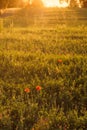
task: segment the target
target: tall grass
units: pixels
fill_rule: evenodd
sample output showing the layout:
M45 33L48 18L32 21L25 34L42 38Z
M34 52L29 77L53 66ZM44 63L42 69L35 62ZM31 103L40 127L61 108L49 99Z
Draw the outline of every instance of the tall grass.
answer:
M36 11L36 10L31 11L27 10L27 12L24 10L15 16L2 19L3 23L4 24L0 23L2 29L0 32L0 98L1 96L0 105L0 129L3 130L86 130L87 126L87 28L86 23L87 13L86 9L59 9L53 8L51 9L45 9ZM40 89L37 89L37 85Z

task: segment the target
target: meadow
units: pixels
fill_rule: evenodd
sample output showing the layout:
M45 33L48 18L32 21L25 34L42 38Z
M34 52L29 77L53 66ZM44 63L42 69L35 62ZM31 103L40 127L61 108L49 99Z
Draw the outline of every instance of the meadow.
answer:
M82 9L74 8L70 8L62 9L54 8L30 9L26 8L12 16L4 17L0 17L0 130L87 130L87 9L83 8Z

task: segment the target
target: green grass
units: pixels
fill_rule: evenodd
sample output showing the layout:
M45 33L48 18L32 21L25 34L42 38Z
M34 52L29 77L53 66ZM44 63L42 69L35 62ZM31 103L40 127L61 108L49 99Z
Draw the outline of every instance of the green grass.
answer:
M38 9L36 10L24 9L18 13L14 16L9 17L0 19L0 99L0 129L3 130L86 130L87 126L87 9L64 9L50 8L48 9ZM39 85L42 89L38 92L35 87ZM25 88L30 88L30 93L25 93Z

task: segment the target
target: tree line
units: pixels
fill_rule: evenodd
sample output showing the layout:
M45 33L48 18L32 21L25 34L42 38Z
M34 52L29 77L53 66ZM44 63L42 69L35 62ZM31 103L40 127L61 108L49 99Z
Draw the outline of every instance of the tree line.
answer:
M11 7L23 7L24 5L24 1L22 0L0 0L0 9ZM38 7L39 5L39 7L44 5L43 4L41 0L33 0L32 2L32 6L35 6L33 7L37 6ZM70 7L78 6L76 4L76 2L78 0L70 0ZM82 6L83 7L87 7L87 0L79 0ZM30 4L30 0L28 0L27 4L29 5ZM60 1L61 1L62 0L60 0ZM67 1L68 1L69 0L67 0Z
M22 0L0 0L0 9L11 7L18 7L22 6L23 2Z
M81 7L87 7L87 0L70 0L70 7L76 7L80 2Z

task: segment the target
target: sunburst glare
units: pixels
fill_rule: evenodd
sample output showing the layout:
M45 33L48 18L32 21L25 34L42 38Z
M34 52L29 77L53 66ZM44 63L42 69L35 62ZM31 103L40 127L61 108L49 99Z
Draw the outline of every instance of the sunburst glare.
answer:
M55 7L64 8L69 6L71 2L71 0L40 0L42 1L44 6L47 7ZM80 0L76 0L76 2L79 8L81 8L81 5ZM25 3L28 2L31 4L32 4L33 0L23 0Z
M68 7L69 6L68 2L64 1L59 2L61 1L59 0L42 0L45 6L48 7Z

